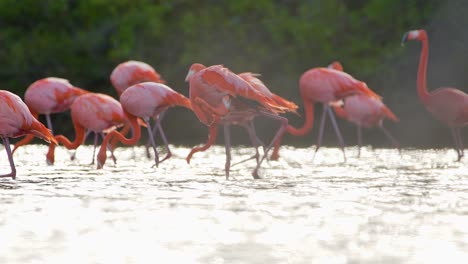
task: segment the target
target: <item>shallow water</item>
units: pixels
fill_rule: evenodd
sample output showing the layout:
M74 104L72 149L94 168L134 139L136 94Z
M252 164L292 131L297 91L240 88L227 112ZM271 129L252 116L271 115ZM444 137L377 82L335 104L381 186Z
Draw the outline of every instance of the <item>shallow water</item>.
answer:
M95 170L95 166L90 165L92 149L87 146L79 148L76 161L69 160L70 152L57 147L56 166L45 166L45 145L23 147L15 155L18 176L17 180L0 179L0 263L298 263L465 263L468 258L468 178L467 161L455 162L456 153L450 149L430 150L404 149L400 155L396 150L363 148L361 159L356 159L356 148L347 148L348 161L344 164L340 151L335 148L322 148L312 162L312 148L283 148L281 161L264 162L261 172L263 179L254 181L250 176L256 162L252 161L233 166L231 174L236 179L224 180L224 147L215 147L194 156L189 166L184 159L189 151L187 147L172 147L174 157L155 168L151 168L152 162L146 158L142 147L116 149L117 166L110 159L103 170ZM252 149L238 147L233 152L234 162L252 154ZM6 173L10 169L3 149L0 158L0 173Z

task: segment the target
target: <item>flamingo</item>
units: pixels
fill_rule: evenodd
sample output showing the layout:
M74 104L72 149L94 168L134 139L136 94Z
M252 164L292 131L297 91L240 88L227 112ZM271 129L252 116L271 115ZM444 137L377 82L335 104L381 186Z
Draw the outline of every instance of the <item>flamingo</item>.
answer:
M82 89L74 86L66 79L54 77L48 77L36 81L29 86L26 91L24 97L24 101L30 110L32 115L37 119L39 115L45 115L47 127L53 134L53 126L51 120L50 114L68 111L75 98L81 95L88 93L88 91ZM34 136L30 134L28 134L21 140L16 143L12 152L13 154L19 147L27 144L33 140ZM49 156L46 161L50 164L53 163L53 160L49 160Z
M381 99L360 94L355 95L344 98L341 105L337 104L333 105L336 115L357 125L358 149L358 157L360 157L360 151L362 143L362 127L370 128L371 127L377 127L381 129L386 136L397 149L400 149L400 144L383 125L383 119L388 118L395 122L399 121L393 112L383 103ZM336 70L343 71L343 68L340 62L335 61L328 66L328 67Z
M71 115L76 135L74 141L72 142L63 135L59 135L54 138L68 149L76 149L84 142L86 129L95 133L104 133L114 129L122 124L127 125L128 121L119 102L115 99L107 95L98 93L89 93L76 98L71 107ZM54 157L55 145L49 145L49 150L47 155L53 158ZM128 131L128 126L125 126L124 131ZM94 153L93 155L92 164L94 164Z
M273 138L272 142L266 149L264 154L258 163L252 174L255 179L259 179L258 170L272 145L284 131L288 123L287 119L277 114L292 110L280 105L275 101L259 91L239 76L221 65L215 65L208 67L198 63L194 63L190 68L186 78L189 83L190 95L193 110L200 121L209 127L209 134L207 143L202 146L193 148L188 155L186 159L189 164L192 156L197 152L206 150L214 143L217 136L217 125L224 125L226 157L225 168L226 179L229 179L229 173L231 164L230 125L235 125L246 126L257 116L264 116L278 121L282 124Z
M289 101L276 94L272 93L266 86L258 77L260 74L248 72L237 74L247 82L255 89L259 92L268 97L274 101L280 106L286 109L297 114L296 109L299 107L294 103ZM260 156L259 158L258 146L261 145L263 146L263 150L265 151L264 145L260 139L256 136L254 125L252 121L246 124L243 124L249 135L251 141L256 150L256 153L254 157L258 164Z
M133 85L143 82L148 82L165 83L158 72L154 70L151 66L143 62L131 60L118 64L111 73L110 78L112 84L120 97L124 90Z
M421 29L422 30L412 30L405 33L402 39L402 45L409 40L417 40L422 42L422 49L420 54L420 58L417 77L417 92L420 99L428 111L438 120L446 124L451 129L452 135L455 145L455 149L457 153L458 157L457 161L460 161L464 154L463 144L461 134L461 128L468 123L468 95L462 91L451 87L442 87L430 92L427 90L426 79L428 56L429 50L428 37L426 31Z
M132 137L128 139L118 131L113 131L107 134L98 153L98 169L102 168L106 160L106 147L110 139L115 137L124 144L133 145L137 143L141 135L140 126L137 121L138 117L143 119L148 130L148 135L155 154L155 161L156 167L161 162L171 157L171 153L169 147L166 137L161 125L159 116L166 111L169 107L178 106L182 106L191 109L191 104L189 99L164 84L151 82L144 82L129 87L120 95L120 101L126 115L131 124L134 131ZM156 146L150 124L150 118L155 119L157 129L160 133L167 150L167 155L160 162L156 150Z
M344 158L346 160L344 149L344 142L336 122L333 112L330 107L331 104L349 96L360 93L370 97L380 98L379 96L369 89L365 83L354 78L350 75L340 70L333 69L322 67L318 67L309 70L302 74L299 81L299 86L300 94L303 100L305 115L305 124L300 128L296 128L288 124L286 131L290 134L297 136L302 136L306 134L312 129L314 117L314 103L322 103L323 109L315 154L321 145L326 117L327 112L330 117L336 134L340 143ZM283 135L281 135L275 145L271 158L273 160L279 159L279 149L281 141Z
M20 97L8 91L0 90L0 138L1 136L9 160L11 171L10 173L2 175L0 177L10 177L15 180L16 176L16 169L10 147L9 138L12 137L18 137L26 134L30 134L36 137L43 139L48 142L57 143L50 131L32 115L26 104L22 101Z
M144 82L152 82L166 84L165 80L161 78L160 74L152 67L148 64L144 62L131 60L118 64L111 73L110 78L112 84L120 97L124 90L133 85ZM150 157L149 148L150 144L149 138L146 144L146 154L149 159ZM162 120L164 116L164 113L157 118ZM155 123L153 131L157 131L157 127ZM112 144L113 146L116 144Z
M336 115L357 125L358 149L358 157L360 157L360 150L362 143L362 127L370 128L371 127L379 127L386 136L397 149L400 149L400 144L383 125L383 119L388 118L396 122L399 120L394 114L382 101L376 98L360 94L350 96L343 99L343 106L333 105Z

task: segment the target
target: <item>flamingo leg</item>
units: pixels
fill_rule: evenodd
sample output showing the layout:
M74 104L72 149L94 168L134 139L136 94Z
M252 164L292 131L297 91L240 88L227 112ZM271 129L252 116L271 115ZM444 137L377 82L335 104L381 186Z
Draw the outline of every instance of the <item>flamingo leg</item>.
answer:
M51 120L50 114L45 114L46 121L48 129L53 133L51 134L54 134L53 129L52 121Z
M357 125L357 133L358 153L357 157L359 158L361 153L362 139L362 127L359 125Z
M460 151L461 155L461 157L464 157L464 151L463 140L461 134L461 128L457 128L457 133L459 144Z
M167 159L169 159L172 155L171 151L170 150L168 141L162 128L161 121L161 120L159 117L156 121L156 125L157 129L159 132L163 141L163 142L165 145L167 152L166 156L159 162L162 162Z
M10 146L9 140L7 137L3 137L5 138L2 138L4 147L7 153L8 158L11 170L10 174L0 175L0 177L11 177L12 179L16 179L16 170Z
M326 105L326 109L329 115L333 126L339 142L343 154L344 160L344 162L346 162L345 147L344 141L338 126L336 120L336 119L332 110L328 105Z
M94 133L94 142L93 151L91 165L94 165L95 153L98 142L98 138L99 134L95 132Z
M159 163L159 156L156 148L156 144L153 136L153 132L151 126L149 118L145 117L144 120L147 126L148 133L149 139L153 148L153 150L155 154L155 166L158 167Z
M327 105L325 104L323 104L323 109L320 124L316 147L312 160L314 160L316 154L321 146L322 142L323 136L326 120L326 112Z
M274 144L281 136L286 130L286 129L288 125L288 121L286 118L273 114L265 112L260 112L261 115L270 118L274 120L278 120L281 124L280 128L277 131L275 135L266 149L265 152L260 160L257 164L257 165L252 174L253 178L256 179L260 179L259 174L258 176L258 171L262 162L267 156L268 152Z
M452 127L451 129L452 135L455 145L455 149L457 152L457 157L458 155L457 161L460 161L464 154L463 153L462 145L461 141L460 128Z
M379 126L379 127L383 132L389 140L393 145L394 147L398 149L399 153L401 153L401 150L399 141L395 139L389 131L382 125Z
M155 120L156 123L154 124L153 129L153 137L155 138L157 135L158 129L159 131L160 132L162 131L159 129L158 128L158 119L160 123L161 122L165 115L166 111L164 111L160 113ZM149 137L145 145L146 150L146 154L147 158L151 158L151 155L149 151L149 147L151 143ZM169 158L167 157L162 160Z
M265 151L265 147L261 141L257 136L255 130L254 125L252 121L251 120L248 124L244 124L243 127L247 130L251 143L254 147L255 148L256 154L253 156L232 164L232 166L234 166L252 159L255 159L258 164L260 156L258 149L260 145L262 145Z
M230 132L230 125L228 124L224 124L224 133L225 149L226 157L225 166L225 170L226 180L230 179L229 178L229 175L231 163L231 151Z

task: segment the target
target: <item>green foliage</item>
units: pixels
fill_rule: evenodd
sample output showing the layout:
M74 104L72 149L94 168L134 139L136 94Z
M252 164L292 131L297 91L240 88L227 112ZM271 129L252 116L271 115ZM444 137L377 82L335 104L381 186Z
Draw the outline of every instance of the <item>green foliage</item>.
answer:
M346 70L360 77L372 76L383 58L394 56L400 49L398 44L402 33L414 26L422 27L439 5L439 1L431 0L358 0L273 1L265 0L209 1L91 0L22 0L1 0L0 5L0 59L2 63L0 70L0 86L22 96L30 83L40 78L51 76L67 78L74 84L86 89L116 95L108 79L111 71L118 63L130 59L142 60L152 65L159 71L172 87L186 94L184 79L188 67L194 62L207 64L223 64L237 72L250 71L262 73L264 81L271 86L271 90L299 102L296 84L301 73L312 67L325 66L333 60L343 61ZM276 87L288 87L281 90Z

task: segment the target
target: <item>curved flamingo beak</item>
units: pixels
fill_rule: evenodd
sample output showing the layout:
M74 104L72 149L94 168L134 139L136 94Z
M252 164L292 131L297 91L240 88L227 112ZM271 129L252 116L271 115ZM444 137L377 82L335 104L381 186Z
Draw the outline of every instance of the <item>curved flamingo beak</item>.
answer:
M401 43L402 46L404 46L404 45L408 40L408 36L409 32L406 32L403 36Z

